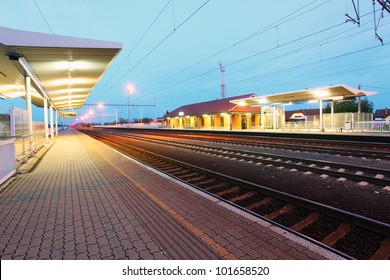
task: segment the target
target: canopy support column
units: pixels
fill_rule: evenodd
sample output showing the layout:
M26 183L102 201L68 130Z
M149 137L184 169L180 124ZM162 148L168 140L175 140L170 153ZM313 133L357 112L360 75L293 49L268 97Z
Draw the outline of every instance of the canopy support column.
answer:
M54 125L53 116L53 106L51 103L50 108L50 136L52 140L54 137L54 130L53 123Z
M276 130L277 128L277 110L276 106L273 106L273 129Z
M45 135L45 142L48 142L49 137L48 126L48 107L47 100L45 97L44 102L44 119Z
M25 88L26 96L25 100L26 102L26 108L28 115L28 124L29 144L29 150L32 151L33 151L33 132L32 113L31 93L31 78L28 76L26 76L25 79Z
M265 122L264 115L265 117L264 111L264 107L261 107L261 129L264 130L265 126Z
M332 99L331 104L331 126L333 132L334 129L334 102Z
M55 135L58 136L58 117L59 113L56 109L55 114L56 118L55 119L55 132L56 130Z

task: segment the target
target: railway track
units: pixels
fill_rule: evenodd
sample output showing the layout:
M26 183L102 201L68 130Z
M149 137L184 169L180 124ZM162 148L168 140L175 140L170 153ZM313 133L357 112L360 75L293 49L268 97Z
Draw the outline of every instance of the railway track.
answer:
M236 137L216 136L210 137L205 135L179 134L174 134L170 133L169 137L177 138L186 140L203 141L218 143L238 145L273 149L273 148L298 151L344 156L375 159L390 160L390 144L371 143L330 141L323 141L306 139L299 141L295 139L283 139L285 140L270 138L261 138L257 137L249 138ZM160 133L150 132L147 134L161 135Z
M349 259L390 259L390 225L385 223L332 207L259 185L179 161L135 147L111 137L99 135L95 132L89 131L87 133L93 137L110 145L135 159L221 199L257 216L311 241Z
M378 186L383 188L390 189L390 170L375 168L358 166L328 161L317 160L285 156L269 153L250 151L196 144L192 144L168 140L162 140L152 139L148 137L136 136L129 134L115 133L111 135L114 135L144 141L151 142L162 145L206 153L227 158L241 160L258 164L271 165L296 170L330 176L343 180L347 179L359 182L363 185L370 184Z

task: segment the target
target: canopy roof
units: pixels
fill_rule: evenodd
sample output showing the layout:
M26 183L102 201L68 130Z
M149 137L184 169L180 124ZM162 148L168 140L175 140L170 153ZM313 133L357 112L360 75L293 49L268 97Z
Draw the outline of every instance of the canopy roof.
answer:
M31 77L32 87L32 104L43 108L43 97L47 97L57 110L73 109L82 107L87 97L101 78L109 66L122 49L122 43L94 40L47 34L24 31L0 27L0 98L6 99L25 96L24 79L26 75Z
M297 103L315 100L332 101L330 100L340 101L354 97L359 96L368 96L378 93L376 92L366 91L358 89L353 88L346 85L338 85L332 86L319 88L307 89L296 91L266 95L240 99L229 101L233 103L242 106L259 106L276 105L290 103Z

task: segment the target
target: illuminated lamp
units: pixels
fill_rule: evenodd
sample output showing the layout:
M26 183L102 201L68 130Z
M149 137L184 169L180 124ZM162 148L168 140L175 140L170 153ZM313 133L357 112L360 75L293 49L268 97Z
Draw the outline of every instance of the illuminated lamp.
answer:
M69 61L68 67L69 71L74 71L74 62L73 61Z
M313 93L316 97L321 98L323 98L329 96L329 91L325 90L316 90L314 91L313 92Z
M184 111L183 113L182 111L178 113L180 117L181 116L184 116Z
M260 98L258 101L259 105L260 104L268 103L268 102L267 98Z

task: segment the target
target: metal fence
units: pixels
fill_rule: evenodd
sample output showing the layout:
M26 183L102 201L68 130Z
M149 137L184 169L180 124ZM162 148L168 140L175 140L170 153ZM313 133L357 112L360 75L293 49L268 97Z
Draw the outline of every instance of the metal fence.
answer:
M15 140L15 148L16 158L17 162L22 162L32 154L43 146L45 142L45 128L43 122L33 122L33 133L31 134L29 133L28 124L28 112L23 109L14 107L11 111L10 117L11 123L11 137L13 136Z
M10 138L11 135L10 116L9 110L2 107L0 109L0 184L1 184L10 177L16 172L15 147L14 142L14 138Z
M10 140L14 140L15 152L15 157L17 162L21 162L25 160L30 155L41 148L45 143L45 128L43 122L33 122L33 133L31 134L29 133L28 124L28 112L24 109L13 107L15 108L9 109L0 108L0 141Z
M366 129L362 129L364 123L373 123L373 113L334 113L332 122L332 115L328 113L323 114L323 119L322 128L326 131L334 132L353 131L361 131L363 132L368 131L369 124ZM320 131L320 115L310 115L312 116L307 116L305 121L293 122L286 122L284 126L283 130L296 131ZM377 123L374 127L379 127ZM386 132L386 129L381 130Z
M390 133L390 121L386 121L382 120L383 121L372 121L360 122L356 122L354 127L354 131L359 132L364 132L383 133Z

